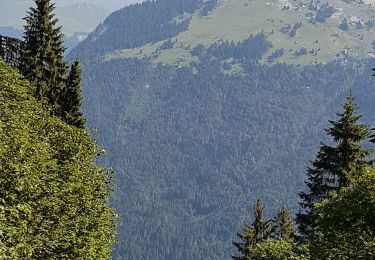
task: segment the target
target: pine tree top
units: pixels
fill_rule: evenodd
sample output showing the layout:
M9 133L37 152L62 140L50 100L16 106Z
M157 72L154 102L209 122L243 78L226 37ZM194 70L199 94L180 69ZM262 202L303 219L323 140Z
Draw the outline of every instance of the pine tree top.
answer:
M287 208L283 207L278 213L276 219L277 219L278 231L279 234L276 234L280 237L279 238L287 240L293 240L294 238L294 230L293 221L291 216Z
M358 109L351 92L346 98L346 102L343 105L343 113L337 113L339 118L335 121L331 120L330 122L332 126L326 130L328 134L332 137L334 141L338 143L347 142L362 142L366 140L369 134L368 127L366 124L359 124L358 121L362 119L364 115L359 115L357 112Z

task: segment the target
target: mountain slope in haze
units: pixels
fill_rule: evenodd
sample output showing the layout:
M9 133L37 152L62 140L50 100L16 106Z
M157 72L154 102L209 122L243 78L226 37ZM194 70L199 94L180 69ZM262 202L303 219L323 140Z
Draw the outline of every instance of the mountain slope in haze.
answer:
M188 30L180 33L173 38L173 47L160 51L163 41L150 42L147 46L137 48L125 46L107 53L108 58L127 57L146 57L154 59L158 63L174 63L178 62L188 64L195 60L193 56L185 50L200 44L207 46L221 40L238 41L243 40L251 34L263 32L273 44L273 48L263 56L265 63L275 51L282 49L283 54L272 62L285 62L295 64L305 64L327 62L339 58L353 57L362 58L371 57L375 55L373 44L375 37L373 32L375 27L375 8L372 1L349 1L337 0L321 1L299 0L295 1L283 0L272 0L268 1L256 0L220 0L215 9L205 16L201 16L198 11L190 15L191 22ZM110 39L107 34L95 38L100 41L101 37ZM110 21L105 26L109 25Z
M84 110L90 127L98 127L97 138L109 153L102 163L114 166L117 172L117 186L113 202L122 218L119 224L119 242L113 254L114 259L148 259L165 260L228 259L233 252L232 242L239 230L238 223L245 218L253 202L259 198L264 201L269 216L282 206L288 206L294 212L298 211L297 200L299 191L304 188L305 169L319 148L320 141L327 140L323 130L340 110L340 105L351 88L369 124L375 122L375 90L372 85L371 70L375 62L370 56L353 51L353 55L335 56L343 50L332 43L329 30L340 30L329 6L313 1L313 7L305 6L311 1L253 1L235 0L210 1L188 0L157 0L127 7L113 13L85 40L72 50L70 58L81 57L84 74ZM348 44L356 45L356 32L366 32L367 28L358 28L349 23L346 35ZM313 55L305 45L298 41L299 37L320 45L322 54ZM363 3L351 3L356 13L367 12ZM301 11L279 4L302 3ZM312 19L318 20L309 22L306 15L308 8L314 9ZM343 1L327 1L331 4L349 5ZM325 62L320 64L311 64L313 58ZM288 53L288 48L298 51L297 55ZM301 50L305 46L307 54Z

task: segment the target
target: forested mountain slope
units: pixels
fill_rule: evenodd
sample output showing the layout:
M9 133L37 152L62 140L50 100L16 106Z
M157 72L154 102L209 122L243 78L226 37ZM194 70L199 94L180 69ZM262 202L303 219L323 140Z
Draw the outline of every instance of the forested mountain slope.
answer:
M117 173L117 187L113 202L121 215L119 245L115 248L114 259L229 259L232 249L232 241L241 219L245 216L247 209L257 198L261 198L270 210L288 206L296 213L298 192L303 188L305 168L318 150L328 119L334 118L338 106L352 88L362 112L367 114L366 123L375 122L374 109L375 92L370 74L375 61L353 49L352 54L336 56L343 46L333 44L329 35L338 28L331 15L323 22L319 20L325 4L314 1L311 8L301 1L301 10L279 6L281 1L248 1L236 0L208 1L158 0L128 7L114 13L71 53L71 57L80 57L84 66L85 98L84 110L90 126L98 128L97 137L109 153L103 163L116 167ZM368 32L359 46L370 49L373 35L370 28L357 29L351 23L342 41L351 46L357 46L357 30ZM306 21L305 10L318 8L313 15L317 21L304 22L303 30L289 28L289 33L280 31L281 27ZM371 9L361 3L352 3L355 11L372 13ZM309 53L311 44L320 44L321 54ZM275 30L264 22L274 17ZM349 6L345 1L327 1L331 6L335 3ZM311 33L315 39L306 40ZM300 51L305 45L307 53Z
M161 19L168 19L171 14L157 8L162 7L167 1L158 1L157 5L145 3L142 11L136 11L139 7L134 7L112 14L103 25L99 26L91 36L91 42L95 41L95 52L106 52L107 58L126 57L146 57L162 63L177 63L188 64L196 59L188 50L200 44L208 46L219 41L238 41L246 39L249 35L263 32L269 40L273 42L273 46L262 58L265 63L276 50L283 50L273 61L297 64L305 64L327 62L334 59L351 57L360 58L368 58L374 56L373 44L375 37L373 33L375 22L375 5L369 1L355 1L333 0L322 1L300 0L295 1L283 0L272 0L268 1L258 0L212 0L206 1L206 7L194 12L187 10L178 13L169 25L174 23L179 24L183 21L190 21L189 27L170 36L173 44L165 45L163 37L156 37L151 41L144 42L146 46L124 44L119 46L118 43L132 41L131 31L124 33L127 28L126 20L131 24L136 24L139 34L145 33L141 27L148 23L153 28L164 24L155 19L151 25L149 18L145 19L145 9L154 8L148 12L150 16L157 16ZM152 32L153 34L162 33L166 28ZM118 29L118 33L114 33L114 28ZM117 39L111 42L112 38Z

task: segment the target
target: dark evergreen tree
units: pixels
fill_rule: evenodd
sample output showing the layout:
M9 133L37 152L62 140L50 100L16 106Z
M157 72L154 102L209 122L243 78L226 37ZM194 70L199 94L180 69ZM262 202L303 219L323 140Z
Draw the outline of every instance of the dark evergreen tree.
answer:
M328 198L330 193L337 190L337 181L335 177L332 173L336 167L335 162L336 150L335 148L322 143L318 154L315 160L311 162L312 166L308 168L307 173L308 179L306 182L309 192L301 192L299 195L301 199L300 204L301 209L296 218L300 233L304 241L307 234L310 233L311 229L314 225L314 221L316 218L314 208L314 204Z
M58 100L62 90L67 69L67 65L64 59L63 35L61 31L61 27L56 26L58 21L54 16L53 12L55 8L50 0L35 0L35 7L30 8L25 19L26 23L24 37L24 49L22 54L21 71L25 78L31 82L35 88L35 96L38 100L42 100L48 103L52 108L54 114L59 108Z
M338 114L339 118L337 121L329 121L332 126L326 130L327 134L332 137L333 142L338 144L334 147L322 144L316 159L312 163L312 167L309 167L307 173L308 179L306 183L310 191L300 193L300 203L301 209L297 216L297 222L299 226L299 230L303 241L308 236L313 234L316 226L315 223L317 217L315 212L314 205L331 196L332 192L337 192L343 187L348 187L353 177L364 170L363 169L368 163L367 159L371 155L372 150L363 148L363 142L369 137L369 130L367 125L357 123L363 116L357 114L357 109L351 92L343 106L344 112Z
M367 140L370 131L367 125L358 123L363 117L363 115L357 115L357 108L351 92L343 106L345 112L338 114L339 118L337 121L330 121L332 127L326 130L328 134L332 137L334 142L337 143L337 151L335 159L336 161L336 167L332 173L337 177L338 183L338 188L347 187L350 185L352 179L363 172L363 170L368 164L367 160L372 153L372 149L365 149L362 144Z
M81 74L81 67L80 63L77 58L72 65L68 76L66 82L65 87L62 92L61 99L63 99L59 102L61 105L60 110L62 119L67 123L71 125L75 126L79 128L84 128L85 123L85 119L83 115L80 110L82 102L82 98L81 87L82 83Z
M373 133L370 137L370 141L371 143L375 143L375 128L372 129Z
M276 231L275 233L277 238L287 240L285 241L290 241L294 240L294 230L293 221L291 216L287 208L282 208L278 213L276 217Z
M237 234L240 240L239 242L233 242L233 244L237 249L241 255L239 256L232 256L233 259L244 260L248 259L250 253L252 248L258 243L263 241L267 239L272 235L274 230L273 226L274 222L272 219L268 220L264 220L264 205L258 199L253 208L254 222L250 225L245 221L242 225L242 230L243 234Z

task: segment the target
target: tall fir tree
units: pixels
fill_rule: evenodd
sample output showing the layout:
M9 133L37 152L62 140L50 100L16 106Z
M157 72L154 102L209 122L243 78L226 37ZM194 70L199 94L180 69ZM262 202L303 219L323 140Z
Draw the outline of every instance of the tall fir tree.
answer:
M24 36L24 46L21 63L21 71L25 78L29 80L35 88L35 97L39 100L46 102L51 106L53 114L59 110L58 100L64 85L64 80L67 70L67 64L64 58L63 35L61 31L61 27L57 26L58 21L53 14L55 7L50 0L35 0L35 7L31 7L24 19L26 22Z
M276 233L275 231L276 238L281 239L288 241L293 241L295 236L294 234L294 230L293 221L291 216L287 208L281 208L276 217Z
M297 215L297 221L302 240L306 240L307 237L313 234L316 227L315 223L317 218L316 211L314 205L330 197L332 193L350 185L352 179L362 172L364 167L368 164L367 160L372 153L372 150L363 148L363 144L369 136L369 130L367 125L357 123L363 116L357 114L357 109L351 92L343 106L344 112L337 114L339 118L337 121L330 121L331 127L326 130L327 134L332 137L333 141L336 145L335 147L322 144L316 159L312 163L312 167L309 167L307 172L308 180L306 181L309 191L300 193L300 211Z
M82 94L81 87L82 83L81 74L81 67L80 62L77 58L72 65L68 76L66 82L65 87L62 92L61 97L60 106L61 104L60 110L61 116L64 121L69 124L75 126L79 128L85 128L85 119L83 115L80 110L82 102Z
M260 200L257 200L253 208L254 222L250 225L245 221L242 225L242 234L236 234L240 240L239 242L233 242L233 244L241 255L239 256L232 256L233 259L240 260L245 260L249 259L252 247L253 249L257 244L270 238L274 231L274 222L272 219L268 220L264 220L264 206Z

